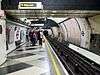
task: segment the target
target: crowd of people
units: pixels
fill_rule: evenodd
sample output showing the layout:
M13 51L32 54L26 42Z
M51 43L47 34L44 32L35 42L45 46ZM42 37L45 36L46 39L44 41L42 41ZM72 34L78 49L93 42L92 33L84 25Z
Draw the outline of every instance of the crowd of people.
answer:
M32 45L33 45L34 47L39 40L39 46L40 44L42 47L42 42L43 34L42 30L37 30L31 29L33 30L30 30L29 34L29 38Z

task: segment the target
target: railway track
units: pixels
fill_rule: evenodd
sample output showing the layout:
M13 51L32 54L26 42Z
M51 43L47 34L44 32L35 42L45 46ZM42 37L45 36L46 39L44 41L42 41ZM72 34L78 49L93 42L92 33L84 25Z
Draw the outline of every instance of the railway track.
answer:
M58 56L61 61L65 67L67 71L68 71L70 75L100 75L100 65L97 64L90 59L89 59L86 57L85 57L73 50L68 47L68 43L66 42L63 43L56 40L56 38L54 39L49 38L51 37L47 37L48 40L50 44L54 50L55 52Z

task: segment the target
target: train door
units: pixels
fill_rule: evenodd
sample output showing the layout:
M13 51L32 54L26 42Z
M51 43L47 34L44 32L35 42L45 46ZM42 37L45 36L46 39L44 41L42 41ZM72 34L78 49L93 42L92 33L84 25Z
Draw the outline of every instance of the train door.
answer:
M4 19L2 18L0 18L0 65L5 62L7 56L6 53L6 29L5 31L6 27L6 23Z

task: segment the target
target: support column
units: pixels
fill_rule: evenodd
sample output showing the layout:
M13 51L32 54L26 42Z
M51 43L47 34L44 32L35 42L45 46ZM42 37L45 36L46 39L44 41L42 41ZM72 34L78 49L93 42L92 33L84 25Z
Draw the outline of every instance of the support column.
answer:
M5 14L3 10L1 10L1 1L3 0L0 0L0 65L4 63L5 62L7 58L6 47L6 27Z
M0 0L0 11L1 9L1 4L2 0Z

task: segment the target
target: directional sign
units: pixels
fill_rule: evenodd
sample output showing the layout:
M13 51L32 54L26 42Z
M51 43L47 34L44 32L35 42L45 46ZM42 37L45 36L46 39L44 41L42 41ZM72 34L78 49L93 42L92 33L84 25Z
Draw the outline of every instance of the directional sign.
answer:
M43 7L42 2L19 2L18 8L21 9L43 9Z

